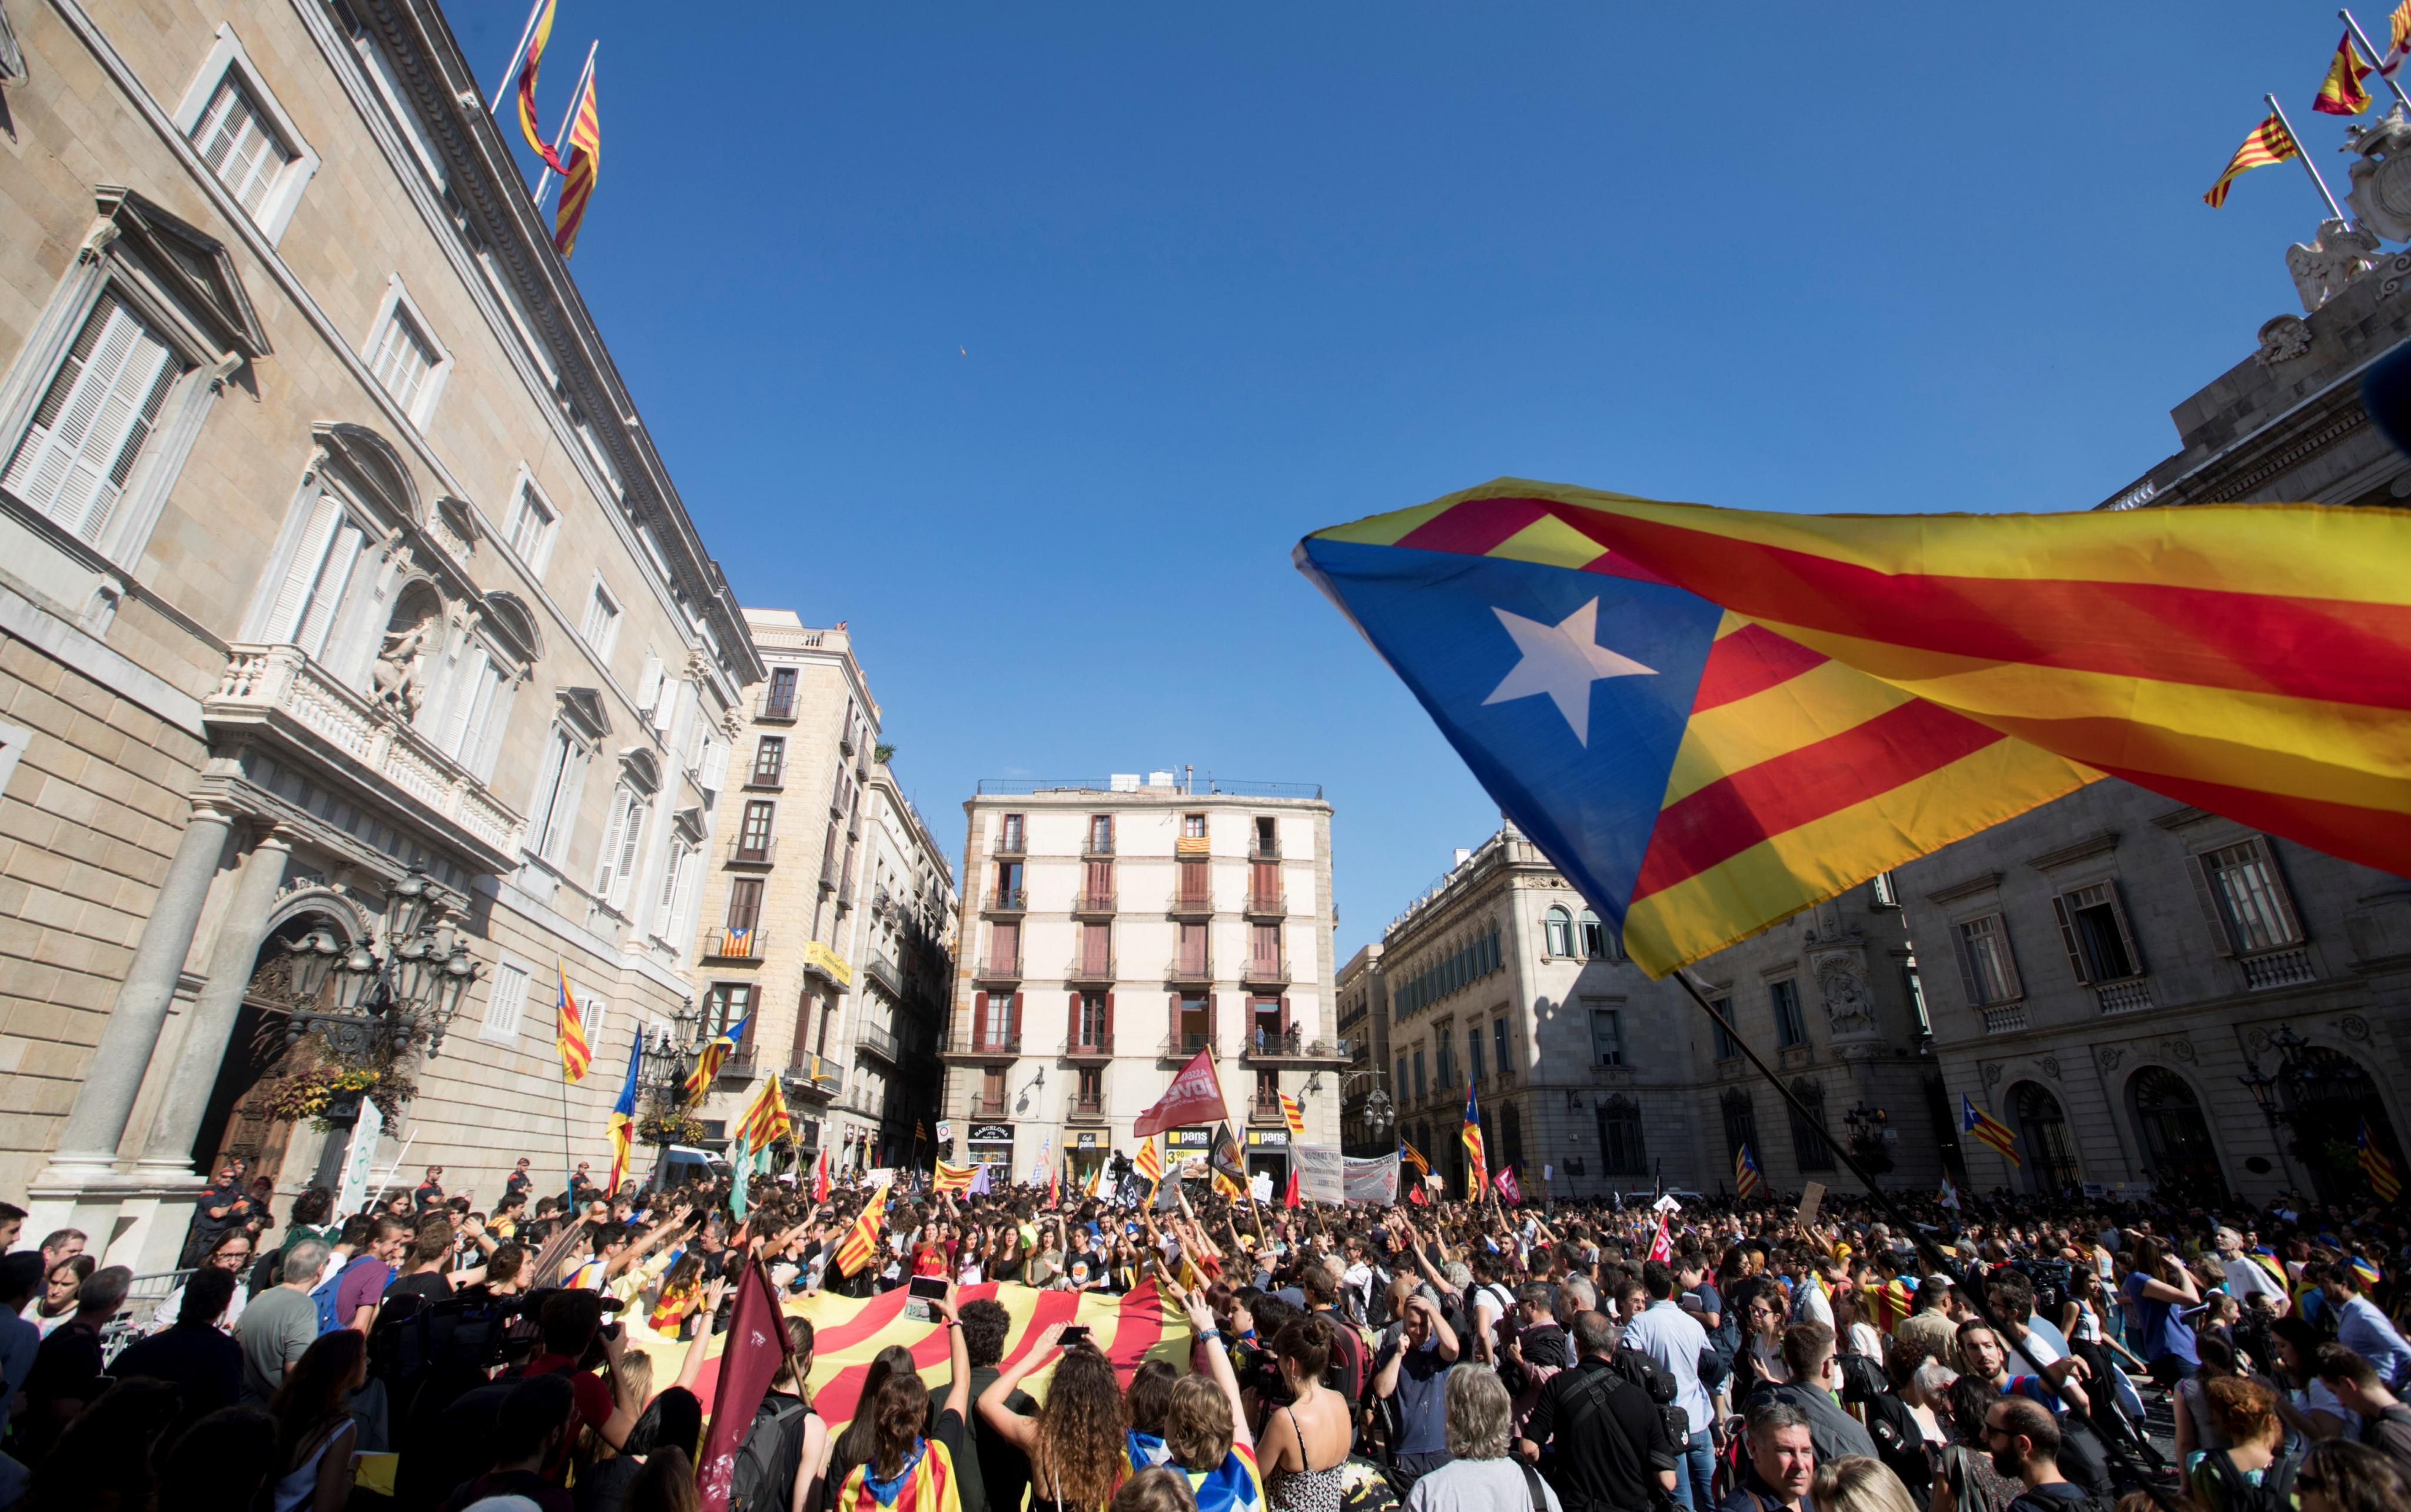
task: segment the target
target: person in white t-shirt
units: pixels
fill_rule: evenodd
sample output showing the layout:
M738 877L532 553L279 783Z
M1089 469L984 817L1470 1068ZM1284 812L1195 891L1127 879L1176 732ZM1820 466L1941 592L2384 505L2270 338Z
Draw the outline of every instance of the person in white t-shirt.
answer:
M2225 1277L2226 1289L2241 1306L2247 1306L2253 1294L2269 1296L2275 1314L2282 1316L2289 1310L2290 1299L2287 1287L2257 1259L2246 1253L2243 1236L2232 1228L2221 1227L2215 1232L2214 1243Z

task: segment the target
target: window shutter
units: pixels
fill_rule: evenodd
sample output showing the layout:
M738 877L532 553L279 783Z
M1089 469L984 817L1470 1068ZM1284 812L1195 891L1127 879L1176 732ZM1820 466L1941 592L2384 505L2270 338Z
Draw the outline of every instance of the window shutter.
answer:
M490 782L498 758L499 749L515 699L515 689L498 667L492 670L492 686L473 756L464 753L463 760L478 781Z
M2112 879L2108 885L2109 901L2134 975L2139 976L2144 975L2148 969L2129 923L2127 913L2124 906L2122 885L2118 880Z
M1981 1008L1987 1001L1982 989L1980 977L1974 965L1972 946L1965 924L1955 923L1951 926L1954 948L1954 956L1960 967L1966 1001L1973 1007Z
M708 745L700 772L704 791L715 794L724 788L733 748L729 741L715 738Z
M2092 977L2074 927L2065 895L2053 894L2051 902L2077 981L2083 984L2091 984Z
M987 1013L989 994L985 991L975 991L973 997L973 1019L972 1041L974 1046L984 1045L987 1038Z
M2287 931L2287 944L2298 944L2306 940L2306 934L2291 898L2289 886L2281 868L2273 845L2266 836L2256 836L2251 842L2258 853L2270 881L2272 894Z
M1114 1032L1115 1015L1115 995L1109 992L1104 995L1103 1028L1109 1041Z
M1218 995L1208 993L1205 997L1206 1007L1206 1033L1209 1044L1219 1046L1219 1036L1217 1032L1217 1023Z
M1024 993L1016 991L1012 996L1009 1035L1017 1040L1021 1033Z
M465 744L474 739L477 709L486 693L488 659L483 647L473 641L464 646L451 679L448 708L445 715L438 746L447 755L460 759Z
M2215 953L2222 957L2231 957L2237 952L2238 945L2218 897L2214 865L2210 852L2192 856L2190 871L2198 899L2208 925Z
M86 540L98 540L171 380L182 370L171 349L120 300L106 297L95 308L51 383L2 481L23 499Z
M1285 995L1279 999L1279 1020L1281 1032L1285 1037L1291 1027L1290 1004L1289 997ZM1476 1028L1477 1036L1480 1031Z
M631 895L640 845L650 807L631 794L610 899L613 906L624 909Z
M635 704L640 712L650 713L658 708L662 701L665 675L663 661L656 655L648 651L643 662Z
M558 790L551 807L540 852L547 860L557 864L563 860L574 829L589 758L581 749L569 747L563 759Z
M296 642L310 595L342 515L337 502L322 494L310 505L310 513L270 612L267 638L272 642Z
M623 787L614 792L601 846L598 851L597 871L593 888L597 896L608 900L617 891L617 861L633 800Z
M2022 980L2015 959L2013 947L2004 915L1995 914L1994 919L2007 992L2006 1001L2016 1001L2024 996Z
M324 661L333 622L363 544L362 531L346 522L336 531L324 568L310 591L309 603L294 642L309 657Z

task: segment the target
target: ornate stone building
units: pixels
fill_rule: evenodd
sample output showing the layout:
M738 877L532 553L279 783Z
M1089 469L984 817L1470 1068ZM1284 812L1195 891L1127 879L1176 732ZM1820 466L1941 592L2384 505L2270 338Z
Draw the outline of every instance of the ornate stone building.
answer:
M1476 1093L1490 1165L1516 1164L1528 1196L1550 1185L1557 1196L1590 1197L1653 1188L1732 1191L1734 1152L1746 1142L1770 1184L1790 1191L1810 1178L1843 1190L1856 1187L1823 1141L1798 1122L1673 981L1654 981L1622 956L1619 942L1533 845L1510 826L1469 852L1383 932L1379 966L1389 1010L1387 1060L1402 1133L1459 1192L1467 1174L1460 1132L1469 1086ZM1884 1112L1888 1140L1865 1118L1887 1184L1929 1184L1940 1170L1926 1128L1937 1091L1926 1048L1917 966L1885 878L1702 961L1694 969L1738 1032L1775 1060L1795 1092L1846 1140L1849 1112Z
M1378 1156L1395 1150L1395 1088L1389 1084L1389 1005L1381 966L1382 944L1377 940L1361 948L1340 969L1337 984L1338 1033L1348 1048L1348 1066L1339 1075L1342 1150L1348 1156ZM1309 1082L1309 1094L1321 1095L1320 1078Z
M2405 1108L2400 1096L2411 1056L2411 882L2349 864L2110 778L1901 868L1896 881L1928 971L1936 1047L1954 1110L1964 1094L2020 1131L2027 1163L2018 1171L1980 1143L1949 1152L1976 1186L2235 1192L2258 1200L2286 1186L2347 1196L2363 1189L2352 1151L2361 1122L2402 1170ZM2368 422L2359 381L2369 363L2411 336L2411 254L2375 254L2375 241L2331 222L2319 243L2354 252L2343 260L2302 247L2289 259L2307 314L2276 316L2261 327L2258 350L2172 411L2181 448L2100 505L2111 510L2257 500L2398 505L2411 494L2411 464ZM2411 126L2373 138L2356 183Z
M697 878L739 690L763 675L750 640L433 0L238 0L212 9L99 0L4 0L19 65L0 77L0 1190L32 1193L36 1230L73 1216L112 1258L155 1271L177 1251L199 1170L240 1155L289 1189L330 1174L350 1141L268 1094L329 1061L316 1035L286 1040L294 1003L288 943L364 964L385 916L407 923L431 900L438 927L394 959L400 994L427 958L478 971L433 1059L409 1054L393 1069L416 1084L380 1142L359 1140L358 1167L442 1162L451 1186L495 1198L513 1157L605 1162L604 1123L637 1031L682 1006ZM594 1071L564 1095L552 1043L563 979L588 1006Z

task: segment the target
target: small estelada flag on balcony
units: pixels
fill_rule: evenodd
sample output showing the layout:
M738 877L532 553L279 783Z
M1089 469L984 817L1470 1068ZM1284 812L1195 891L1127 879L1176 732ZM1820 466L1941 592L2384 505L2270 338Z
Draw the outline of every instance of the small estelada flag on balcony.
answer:
M723 928L723 941L720 955L730 959L748 958L752 955L752 940L753 927L750 925L742 928L727 927Z
M1295 1098L1283 1092L1279 1097L1284 1121L1292 1140L1301 1140L1306 1134L1305 1120L1301 1105Z

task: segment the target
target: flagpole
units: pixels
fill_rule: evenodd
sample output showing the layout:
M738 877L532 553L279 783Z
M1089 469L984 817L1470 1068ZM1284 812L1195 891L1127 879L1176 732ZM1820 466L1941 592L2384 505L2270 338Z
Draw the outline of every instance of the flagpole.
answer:
M563 145L571 133L577 116L582 106L588 82L592 77L599 43L598 37L590 47L590 51L563 124L552 144L554 157L560 157ZM552 174L550 165L546 163L540 173L539 183L531 201L540 210Z
M564 1070L560 1085L562 1108L564 1169L564 1194L575 1201L575 1166L572 1152L572 1138L570 1127L570 1110L568 1093L568 1081Z
M2347 219L2313 162L2300 136L2295 131L2273 94L2264 94L2264 98L2295 146L2295 155L2301 161L2329 210L2331 219L2341 220Z
M2377 51L2349 10L2340 9L2338 13L2360 46L2370 56L2374 69L2394 95L2399 105L2411 107L2411 95L2407 95L2391 73L2374 65L2384 64L2385 56Z
M534 0L518 43L503 79L498 84L490 106L490 112L498 110L502 100L510 87L513 79L523 65L529 39L533 35L547 0Z

